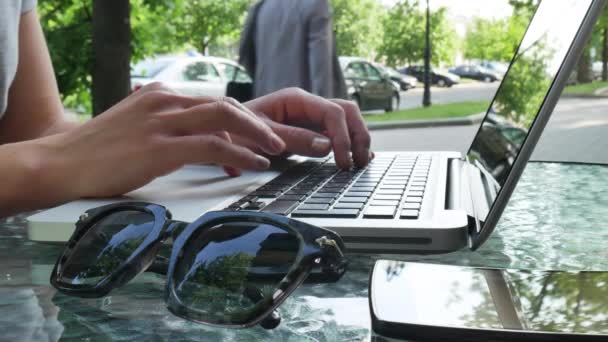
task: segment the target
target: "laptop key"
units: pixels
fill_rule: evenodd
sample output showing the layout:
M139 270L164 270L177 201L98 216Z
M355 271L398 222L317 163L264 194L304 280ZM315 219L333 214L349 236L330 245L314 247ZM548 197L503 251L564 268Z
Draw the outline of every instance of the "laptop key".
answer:
M335 198L340 194L336 193L317 193L313 194L312 198L331 198L333 199Z
M419 210L421 208L421 204L419 203L406 203L403 205L403 209L412 209Z
M417 219L419 216L419 211L417 210L402 210L400 217L402 219Z
M330 204L334 202L334 198L310 198L303 203L306 204Z
M256 196L260 198L274 198L278 197L281 193L282 192L274 191L255 191L252 195Z
M382 195L378 194L374 196L373 195L373 200L387 200L398 201L402 198L401 197L400 195Z
M370 197L372 193L373 192L351 192L349 191L343 196L348 197Z
M289 196L294 195L299 195L306 196L310 194L312 192L309 190L297 190L293 189L295 190L291 190L285 193L285 195Z
M375 188L376 187L356 187L354 186L349 189L350 192L373 192Z
M417 197L423 197L424 193L423 191L411 191L407 194L410 196Z
M396 207L392 207L386 206L388 207L368 207L365 212L364 214L364 218L390 219L394 217L396 209Z
M306 199L306 195L286 195L288 194L281 196L276 200L287 201L302 201L305 197Z
M267 205L263 210L262 208L262 212L272 213L280 215L286 215L289 213L299 205L299 201L275 201Z
M377 191L377 194L386 195L401 195L403 192L403 190L387 189L381 189Z
M365 203L369 200L368 199L367 197L344 197L340 199L340 202L345 203Z
M374 200L371 202L371 206L393 206L395 207L399 205L399 201L392 200Z
M304 204L300 206L299 205L298 210L325 210L329 209L330 205L328 204Z
M328 211L320 210L302 210L298 209L291 214L292 217L312 217L335 218L357 218L358 214L359 214L360 210L354 209L337 209Z
M404 190L406 186L405 184L397 185L390 185L384 184L380 186L380 190L386 189L387 190L392 190L390 189L397 190Z
M423 198L422 197L418 197L408 196L405 201L407 203L422 203Z
M343 202L339 202L333 207L336 209L357 209L361 210L364 206L364 203L353 203Z
M252 202L247 208L247 210L259 210L265 207L267 203L259 201L257 202Z

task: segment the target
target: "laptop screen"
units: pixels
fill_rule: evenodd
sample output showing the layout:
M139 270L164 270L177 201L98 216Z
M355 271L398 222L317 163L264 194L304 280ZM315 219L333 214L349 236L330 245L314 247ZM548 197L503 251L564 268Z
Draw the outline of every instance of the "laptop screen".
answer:
M540 3L503 80L472 144L468 154L468 160L482 170L488 181L498 190L504 185L537 116L585 17L593 0L545 0ZM486 217L479 217L484 222Z

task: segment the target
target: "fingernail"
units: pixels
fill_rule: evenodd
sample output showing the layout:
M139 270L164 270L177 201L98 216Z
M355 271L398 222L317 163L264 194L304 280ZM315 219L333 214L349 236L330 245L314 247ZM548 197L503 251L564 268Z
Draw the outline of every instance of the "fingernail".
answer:
M283 152L286 146L282 139L276 135L273 134L271 137L271 142L272 148L274 153L279 154Z
M224 168L227 173L230 177L238 177L241 175L241 171L239 169L229 166L225 166Z
M323 153L326 152L330 152L328 151L331 147L331 142L328 138L322 137L315 137L312 142L311 147L315 152Z
M270 166L270 161L267 159L263 157L258 155L257 157L256 155L256 162L255 160L256 166L257 168L261 170L265 170L269 168Z

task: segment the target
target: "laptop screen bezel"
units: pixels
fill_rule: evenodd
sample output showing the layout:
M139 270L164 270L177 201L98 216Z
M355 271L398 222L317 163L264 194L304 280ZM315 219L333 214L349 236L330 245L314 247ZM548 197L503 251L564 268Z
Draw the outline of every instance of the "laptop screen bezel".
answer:
M494 230L499 219L506 206L523 171L553 111L566 84L569 74L582 54L586 43L607 0L592 0L588 10L562 62L540 107L537 115L530 127L529 132L522 144L520 152L516 157L510 171L489 210L485 221L481 221L479 217L473 217L475 224L469 229L470 249L475 250L484 243ZM506 78L518 55L525 33L508 69ZM504 79L486 113L485 121L490 113L490 109L504 83ZM481 131L481 125L467 153L467 161L477 137ZM538 7L526 30L526 35L538 12ZM479 210L475 209L476 215ZM475 202L472 207L476 207Z

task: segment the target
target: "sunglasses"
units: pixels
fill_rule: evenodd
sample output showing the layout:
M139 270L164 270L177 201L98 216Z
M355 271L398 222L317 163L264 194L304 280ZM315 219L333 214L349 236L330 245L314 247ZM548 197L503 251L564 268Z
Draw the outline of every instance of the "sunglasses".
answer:
M347 261L342 253L345 249L342 239L334 232L285 217L267 213L249 212L208 212L192 223L171 220L171 213L163 206L147 203L117 203L93 209L83 214L77 222L75 231L58 259L51 275L50 283L62 293L76 297L95 298L106 296L114 289L123 286L145 270L166 275L165 302L172 313L187 320L216 326L245 328L259 324L266 329L275 328L281 321L276 309L307 277L319 282L336 282L346 271ZM163 256L167 246L172 249Z

